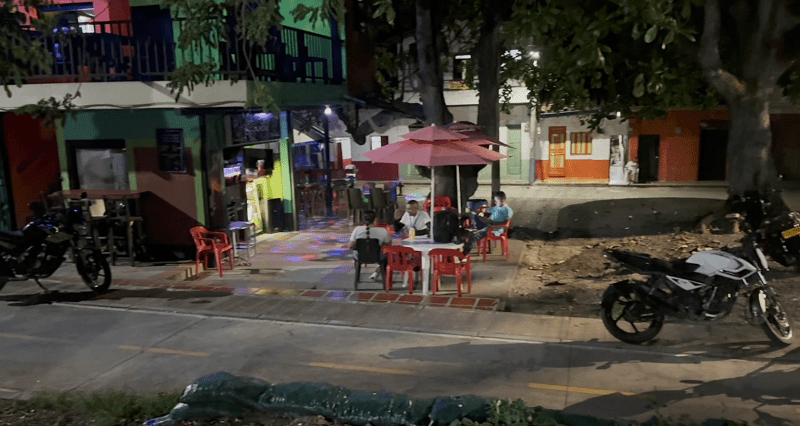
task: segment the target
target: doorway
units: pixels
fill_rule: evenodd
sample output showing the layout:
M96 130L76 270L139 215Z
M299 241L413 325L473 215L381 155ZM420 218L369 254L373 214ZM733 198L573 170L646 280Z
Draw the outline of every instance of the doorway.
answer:
M700 148L698 178L699 181L722 181L726 180L727 159L727 152L728 130L724 129L713 129L708 128L701 129L700 140Z
M639 138L639 151L638 155L639 163L639 183L645 183L659 180L659 161L660 139L659 135L641 135Z
M566 141L566 127L561 126L559 127L549 127L549 152L550 164L548 176L551 177L565 177Z

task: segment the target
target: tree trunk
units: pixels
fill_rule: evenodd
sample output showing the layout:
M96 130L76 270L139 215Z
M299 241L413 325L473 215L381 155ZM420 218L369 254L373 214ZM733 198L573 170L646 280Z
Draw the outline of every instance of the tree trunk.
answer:
M731 118L728 147L728 156L730 163L728 177L730 195L740 195L749 190L765 190L773 187L777 182L777 174L771 152L772 137L771 133L769 111L769 102L764 97L748 96L734 99L728 103L730 108Z
M452 121L452 116L445 103L443 91L443 74L441 63L440 50L438 46L438 26L432 11L432 0L415 0L416 10L416 33L417 55L419 66L418 77L420 81L420 98L422 102L426 123L438 125L443 125ZM445 196L450 197L454 205L457 199L456 194L455 167L436 167L433 178L435 179L435 196ZM417 167L421 174L426 177L431 178L430 167Z
M736 6L734 17L743 48L741 76L737 76L723 67L719 46L722 25L720 4L719 0L707 0L704 9L704 27L701 39L699 60L708 81L725 99L731 114L731 126L729 134L728 153L730 164L728 175L730 196L740 195L747 191L755 191L773 188L777 182L777 174L771 152L771 133L769 111L769 99L776 89L778 79L794 62L787 58L783 46L784 35L796 25L796 18L792 17L785 1L738 2Z
M481 128L482 132L488 136L497 139L499 135L500 113L500 98L499 94L500 86L499 76L500 70L500 56L502 52L502 38L500 17L496 15L489 15L485 19L481 29L480 38L474 52L477 68L479 99L477 123ZM491 188L492 194L500 190L500 163L497 161L491 164ZM469 194L471 196L477 188L477 172L474 187ZM492 150L499 151L499 146L492 144Z
M438 125L443 125L452 121L452 115L448 110L444 100L443 89L443 76L439 49L437 43L438 25L432 13L432 0L416 0L416 33L417 55L419 67L418 76L420 83L420 96L423 106L426 122Z

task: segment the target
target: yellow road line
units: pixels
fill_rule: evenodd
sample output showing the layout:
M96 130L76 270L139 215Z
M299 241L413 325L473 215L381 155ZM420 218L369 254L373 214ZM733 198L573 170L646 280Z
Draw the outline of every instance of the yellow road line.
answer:
M196 352L179 350L159 348L145 348L137 346L124 345L119 347L119 349L128 350L140 351L144 351L154 353L166 354L187 356L204 357L209 357L211 353L205 352Z
M0 333L0 338L13 338L27 340L33 340L37 338L33 336L20 335L4 333Z
M529 387L535 389L546 390L561 391L579 393L597 395L609 395L618 393L627 396L631 396L635 393L618 391L586 388L567 386L555 385L536 383L529 383Z
M307 365L314 367L337 369L356 371L361 371L377 373L401 375L407 375L412 376L416 374L413 371L396 369L386 369L382 368L358 366L334 364L314 362L312 362Z

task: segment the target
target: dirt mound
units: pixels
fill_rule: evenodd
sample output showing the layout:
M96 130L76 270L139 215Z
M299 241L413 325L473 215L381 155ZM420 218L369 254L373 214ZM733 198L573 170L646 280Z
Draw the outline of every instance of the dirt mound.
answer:
M509 293L509 304L511 311L582 316L596 316L601 294L610 283L632 276L629 272L605 257L603 252L609 248L644 253L665 260L684 259L699 251L738 246L742 234L679 233L618 238L588 239L577 238L554 241L537 241L528 243L523 258L523 265Z

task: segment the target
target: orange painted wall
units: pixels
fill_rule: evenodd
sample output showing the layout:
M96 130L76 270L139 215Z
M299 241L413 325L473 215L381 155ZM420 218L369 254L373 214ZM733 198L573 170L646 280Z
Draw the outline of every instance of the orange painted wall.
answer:
M45 127L40 120L36 120L27 114L19 116L13 113L6 113L3 117L10 174L11 188L15 206L16 224L21 228L34 217L28 207L31 202L41 200L40 193L47 192L49 184L60 177L60 169L55 130L53 127Z
M539 180L579 181L607 181L609 177L610 160L583 160L567 159L565 162L565 177L549 177L550 164L549 160L540 160L536 161L536 179Z
M395 164L373 163L370 161L354 161L352 162L358 170L357 180L373 181L393 181L399 179L399 167Z
M701 122L711 120L730 120L729 112L725 109L708 111L684 110L670 111L667 117L653 120L643 121L632 119L631 126L633 134L630 140L629 159L638 162L638 135L659 135L659 181L698 181ZM676 132L679 127L681 132Z

